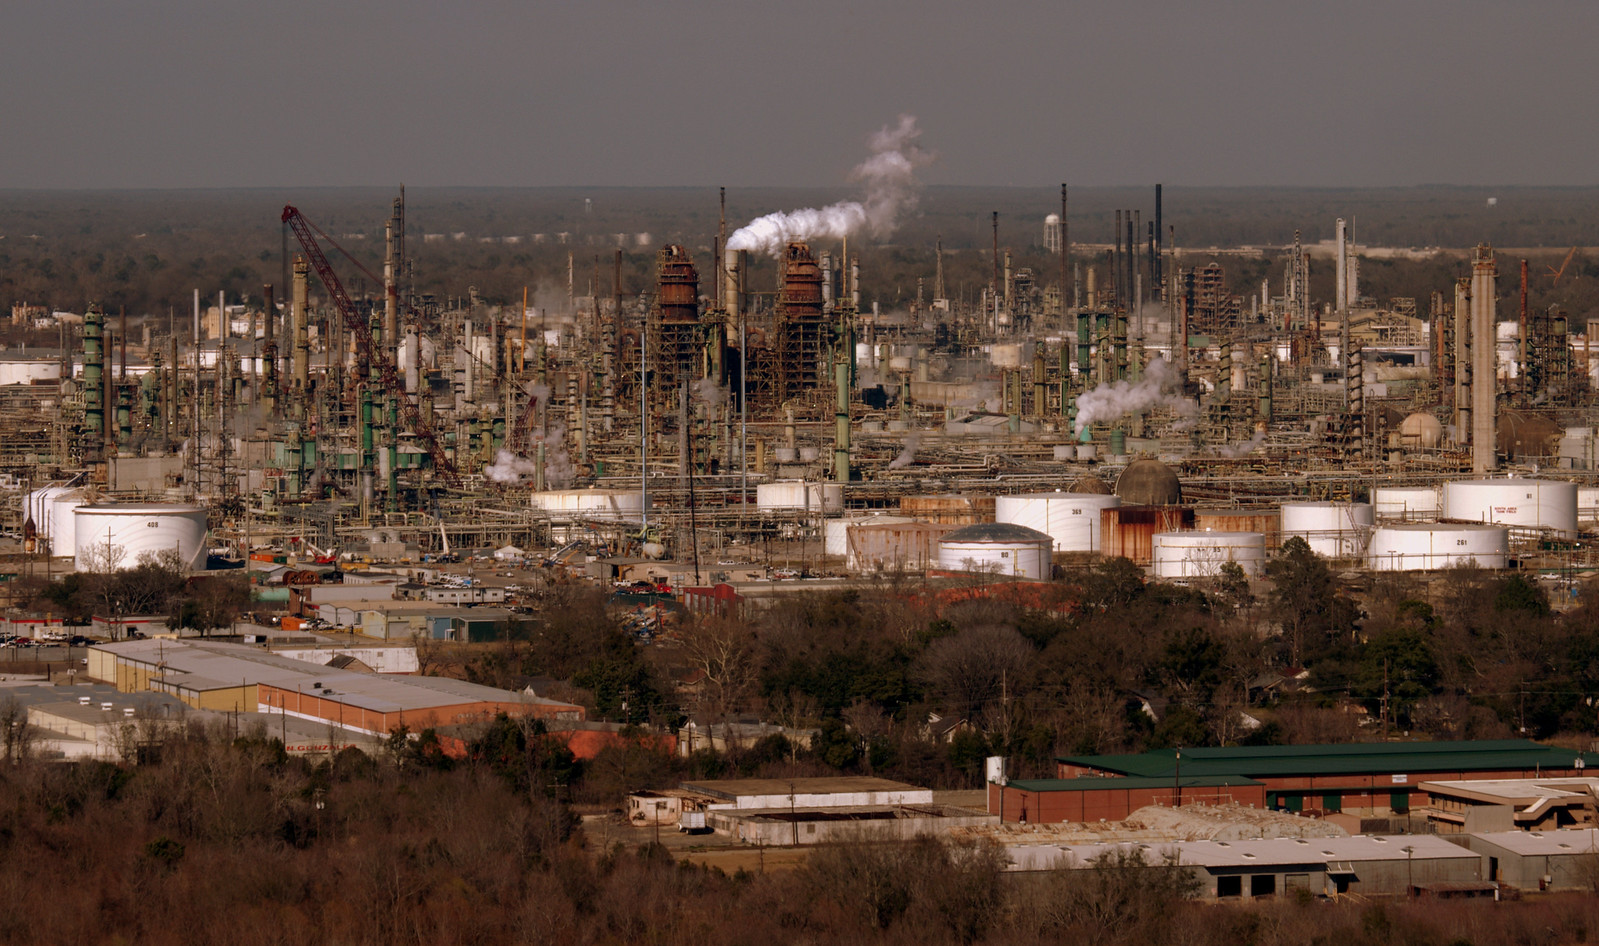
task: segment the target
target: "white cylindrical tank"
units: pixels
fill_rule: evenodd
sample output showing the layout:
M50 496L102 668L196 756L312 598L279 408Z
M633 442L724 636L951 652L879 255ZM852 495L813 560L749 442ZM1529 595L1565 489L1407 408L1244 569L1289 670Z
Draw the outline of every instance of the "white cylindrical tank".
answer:
M1459 523L1396 523L1377 527L1372 534L1368 556L1369 566L1375 570L1432 570L1467 565L1485 568L1505 568L1508 556L1508 529L1502 526Z
M847 556L849 549L848 533L851 528L862 525L910 524L921 521L911 517L877 514L855 515L830 519L823 526L823 547L825 555L841 557Z
M1379 521L1393 520L1408 521L1437 519L1440 507L1440 499L1437 487L1378 487L1373 489L1372 496L1375 519Z
M1443 518L1549 530L1562 537L1574 537L1577 530L1578 490L1574 483L1555 480L1511 477L1447 482L1443 492Z
M74 511L75 550L78 570L126 568L137 565L142 557L175 550L181 563L188 568L203 568L208 515L204 508L185 504L140 503L96 503L78 506Z
M555 517L592 518L636 521L640 519L644 507L642 495L637 491L590 488L584 489L550 490L532 493L532 505Z
M51 555L55 557L69 557L75 554L75 527L73 511L88 501L85 490L61 485L52 485L31 492L27 495L24 522L29 515L34 519L36 535L40 542L48 542Z
M839 515L843 508L843 488L841 484L797 481L780 481L758 485L756 496L758 509L762 511L808 511L814 514Z
M1281 505L1281 534L1284 541L1296 536L1304 538L1314 553L1329 557L1347 557L1364 553L1366 539L1374 522L1373 507L1367 503L1311 502L1294 502Z
M1585 527L1599 525L1599 488L1591 487L1578 487L1578 511L1579 525Z
M1055 552L1096 552L1101 550L1101 509L1119 506L1121 502L1118 496L1087 493L1056 492L995 497L995 517L997 522L1020 525L1050 535Z
M1265 558L1265 536L1258 532L1185 531L1155 533L1152 538L1153 574L1158 578L1216 578L1225 562L1234 562L1249 576L1258 576L1263 573Z
M942 570L973 572L1008 578L1048 579L1051 575L1052 540L1047 534L1018 525L1006 523L987 523L962 527L944 535L939 541L938 564Z
M57 360L0 360L0 386L13 385L29 385L42 382L59 382L62 376L61 362Z

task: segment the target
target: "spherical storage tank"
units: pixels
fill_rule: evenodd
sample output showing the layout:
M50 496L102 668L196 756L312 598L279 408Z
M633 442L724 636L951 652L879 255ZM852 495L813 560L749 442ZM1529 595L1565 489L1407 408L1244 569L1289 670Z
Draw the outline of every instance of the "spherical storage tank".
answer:
M1121 498L1111 495L1065 492L1055 492L995 497L996 522L1023 526L1046 534L1052 539L1054 551L1073 552L1096 552L1101 550L1101 509L1120 506Z
M1115 494L1130 505L1149 505L1156 506L1177 505L1181 503L1181 485L1176 473L1164 463L1154 459L1144 458L1132 461L1118 477L1115 487Z
M1315 553L1329 557L1346 557L1360 554L1364 551L1367 534L1374 523L1373 507L1365 503L1308 502L1282 503L1281 510L1281 534L1284 541L1295 536L1303 538Z
M938 561L939 567L947 570L980 572L1001 577L1048 579L1051 574L1052 541L1047 534L1026 527L1008 523L988 523L962 527L946 534L939 540Z
M1436 519L1440 508L1440 499L1437 487L1377 487L1372 490L1373 509L1376 520L1403 520Z
M610 519L639 521L644 505L643 496L637 491L601 489L583 489L551 490L536 492L531 496L533 505L554 517L565 516L579 518Z
M1574 537L1577 530L1577 486L1563 481L1513 477L1447 482L1443 492L1443 518L1550 530L1563 537Z
M757 508L762 511L808 511L813 514L836 515L843 511L843 488L841 484L794 481L781 481L757 485Z
M1464 523L1396 523L1377 527L1372 534L1368 556L1369 566L1375 570L1432 570L1467 565L1485 568L1505 568L1508 556L1508 528L1501 526Z
M1225 562L1235 562L1249 576L1259 576L1263 573L1265 557L1265 542L1263 534L1254 532L1176 531L1159 533L1153 536L1153 572L1157 578L1208 578L1217 576Z
M143 555L175 551L184 566L192 568L204 553L207 530L207 514L204 508L182 504L133 503L97 503L78 507L74 512L76 554L79 570L86 566L127 568L136 565Z

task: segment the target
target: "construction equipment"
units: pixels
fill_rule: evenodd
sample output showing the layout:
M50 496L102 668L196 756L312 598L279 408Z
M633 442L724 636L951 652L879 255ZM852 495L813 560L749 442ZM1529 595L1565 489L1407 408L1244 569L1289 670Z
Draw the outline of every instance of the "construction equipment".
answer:
M370 326L357 312L345 289L330 265L317 240L318 234L365 272L364 268L324 232L310 223L293 205L285 205L281 221L291 227L332 299L346 328L356 340L358 355L368 366L376 368L384 387L400 406L409 428L428 450L435 472L451 484L459 483L459 474L435 433L423 417L416 403L407 393L395 363L374 344Z
M1553 278L1551 285L1559 284L1557 283L1566 270L1574 257L1578 247L1574 246L1567 253L1558 269L1552 266L1548 268Z

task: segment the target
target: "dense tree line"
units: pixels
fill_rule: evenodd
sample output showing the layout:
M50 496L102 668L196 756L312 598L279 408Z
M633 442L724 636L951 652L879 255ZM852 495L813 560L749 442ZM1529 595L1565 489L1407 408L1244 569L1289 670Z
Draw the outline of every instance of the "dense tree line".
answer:
M1432 944L1582 942L1599 923L1599 902L1591 897L1554 897L1516 904L1319 903L1301 896L1245 907L1212 907L1190 901L1196 885L1186 872L1133 853L1101 858L1089 869L1026 875L1006 874L1001 850L979 843L922 839L901 844L820 847L790 872L722 871L677 862L645 832L577 822L549 778L565 763L530 745L542 737L502 719L486 728L463 762L441 766L422 741L400 737L375 757L350 749L330 758L290 758L262 731L238 734L178 723L165 733L161 753L146 764L15 762L0 768L0 857L0 941L33 943L430 944L771 944L1038 944L1063 942L1225 944Z
M754 718L816 733L812 740L776 738L692 763L697 774L865 773L949 788L979 786L984 756L1007 754L1017 776L1051 776L1056 755L1138 751L1157 747L1359 741L1392 738L1460 739L1510 737L1583 740L1599 731L1599 607L1589 600L1562 613L1552 608L1543 584L1522 574L1458 570L1427 579L1395 573L1347 586L1299 539L1271 562L1259 598L1236 568L1200 588L1150 582L1125 558L1072 570L1024 600L885 579L844 591L796 595L742 617L685 617L664 637L646 647L623 636L602 592L580 585L558 586L542 613L517 625L497 644L453 649L436 659L440 671L507 688L547 676L557 694L586 703L594 717L663 728ZM684 762L635 758L633 775L663 786L682 776Z

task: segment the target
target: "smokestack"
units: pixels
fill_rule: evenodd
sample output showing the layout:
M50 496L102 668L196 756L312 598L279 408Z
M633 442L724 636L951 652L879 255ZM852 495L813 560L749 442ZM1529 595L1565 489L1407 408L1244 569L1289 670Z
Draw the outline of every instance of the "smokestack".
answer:
M1497 468L1495 435L1497 382L1495 361L1496 351L1496 267L1491 247L1482 243L1477 248L1473 259L1471 295L1473 380L1472 387L1472 452L1474 473L1488 473Z
M1346 223L1343 218L1337 218L1335 226L1336 256L1335 290L1336 312L1341 320L1344 316L1348 306L1347 291L1347 252Z
M1163 232L1162 211L1162 185L1158 183L1155 186L1155 210L1154 227L1155 239L1154 270L1152 276L1152 284L1161 287L1161 294L1164 299L1164 275L1161 256Z
M309 263L303 256L297 254L293 260L290 315L292 336L290 353L291 365L290 379L298 400L296 411L304 411L304 393L308 385L309 340L308 335L308 283Z
M383 273L384 285L384 313L382 327L381 350L385 352L393 352L398 346L398 306L396 273L397 269L396 246L396 223L400 212L398 199L396 199L394 212L385 227L385 257Z
M1115 213L1114 236L1114 246L1112 264L1112 291L1116 297L1116 301L1119 302L1125 299L1124 290L1122 284L1122 211L1118 209Z
M1472 357L1470 352L1472 323L1471 312L1471 284L1468 278L1463 277L1456 280L1452 319L1454 335L1454 404L1455 442L1460 445L1468 444L1470 437Z
M1068 212L1068 188L1064 182L1061 186L1060 242L1060 311L1061 317L1060 330L1065 331L1067 327L1066 318L1074 293L1070 278L1070 264Z

